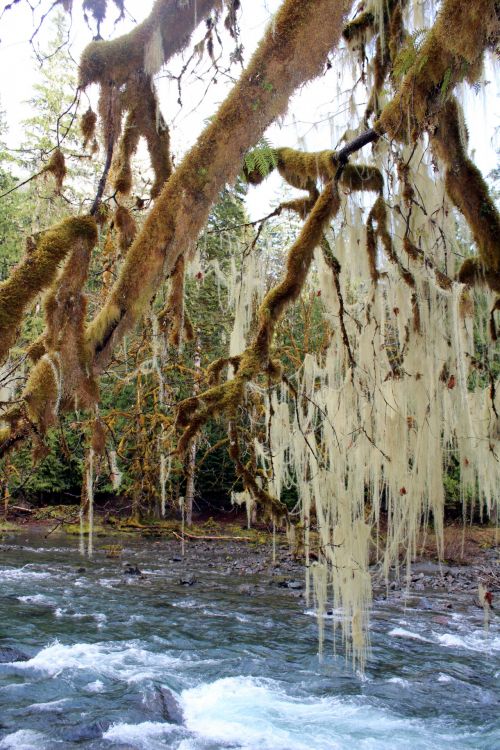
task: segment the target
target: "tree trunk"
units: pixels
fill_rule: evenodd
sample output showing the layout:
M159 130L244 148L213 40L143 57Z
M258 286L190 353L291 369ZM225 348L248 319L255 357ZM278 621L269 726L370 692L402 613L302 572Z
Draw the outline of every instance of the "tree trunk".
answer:
M197 440L195 437L191 443L188 452L186 475L187 479L186 483L185 504L185 521L187 526L192 526L192 516L195 488L195 471L197 447ZM199 332L198 330L196 349L194 358L195 378L193 389L193 395L195 398L199 391L199 375L201 367L201 358Z

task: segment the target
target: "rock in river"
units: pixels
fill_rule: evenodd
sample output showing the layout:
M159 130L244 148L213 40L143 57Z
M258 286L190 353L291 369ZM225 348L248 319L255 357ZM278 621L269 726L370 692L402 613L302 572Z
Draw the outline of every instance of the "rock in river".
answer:
M6 647L0 646L0 663L8 663L22 661L27 661L30 657L20 650L15 647Z

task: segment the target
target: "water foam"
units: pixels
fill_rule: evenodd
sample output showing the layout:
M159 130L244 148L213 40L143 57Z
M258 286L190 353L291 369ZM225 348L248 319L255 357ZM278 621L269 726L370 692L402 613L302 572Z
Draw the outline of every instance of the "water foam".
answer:
M50 577L52 573L45 571L37 571L33 570L27 565L20 568L4 568L0 570L0 581L16 581L26 579L41 579Z
M411 683L407 680L403 678L395 676L387 679L387 682L399 685L403 687L410 687Z
M467 634L463 635L453 633L435 634L436 640L443 646L450 648L460 649L482 653L490 653L500 651L500 636L491 634L487 631L483 630L475 630Z
M187 740L181 745L187 749L202 747L211 742L247 750L311 750L344 750L349 747L361 747L373 750L388 750L387 737L391 737L391 747L421 749L435 746L435 740L439 739L442 747L456 747L456 739L442 735L433 739L420 722L400 719L367 703L365 699L336 697L302 698L287 695L274 680L239 676L224 678L182 692L181 699L186 725L197 739Z
M41 604L49 606L54 606L54 601L48 597L42 594L34 594L32 595L20 596L16 598L22 603L35 604Z
M63 706L68 700L66 697L61 699L55 700L47 702L38 703L34 703L28 706L26 710L32 711L49 712L56 712L58 713L64 710Z
M430 641L417 633L399 627L393 629L389 631L388 635L393 637L404 638L429 643Z
M184 663L182 659L165 654L145 650L138 641L130 641L123 643L79 643L68 645L56 641L40 651L28 661L16 663L16 667L25 670L32 669L43 672L53 677L58 675L66 670L81 671L87 670L97 674L129 682L134 682L161 676L166 670L178 668L180 664Z
M90 683L85 686L85 690L92 693L98 693L103 692L104 688L104 683L100 680L94 680L96 681Z
M114 742L133 743L138 747L150 749L152 747L151 740L164 737L173 731L177 731L180 727L168 723L147 721L137 724L117 723L107 730L103 735L103 739L109 740ZM165 746L162 743L161 747Z
M30 730L19 730L4 737L0 742L0 750L40 750L46 746L47 738L42 733Z

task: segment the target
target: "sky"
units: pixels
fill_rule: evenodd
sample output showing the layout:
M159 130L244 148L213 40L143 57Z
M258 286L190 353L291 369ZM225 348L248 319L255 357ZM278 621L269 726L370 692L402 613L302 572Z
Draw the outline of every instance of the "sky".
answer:
M348 113L348 93L352 85L351 68L342 64L337 54L333 67L326 75L303 87L291 100L288 113L279 123L273 125L266 134L272 145L297 147L312 150L334 148L345 129ZM19 123L30 114L26 101L30 97L32 85L36 79L36 64L29 38L38 22L41 13L33 14L25 0L20 1L0 19L0 62L2 73L0 87L0 108L6 111L9 128L8 143L13 148L19 135ZM168 72L178 74L186 55L175 57L159 75L157 81L163 112L171 127L173 150L178 163L182 155L195 140L207 118L211 116L230 89L232 82L221 76L205 95L206 77L192 75L183 85L183 109L177 107L177 82L168 79ZM499 129L499 88L490 64L484 78L491 81L476 91L464 86L463 96L470 135L470 149L479 167L485 174L497 165L496 152L500 146ZM243 0L241 5L240 24L245 61L247 61L280 4L280 0ZM257 189L249 189L248 209L252 219L263 215L280 200L282 188L280 178L276 174ZM124 33L134 26L131 19L142 20L150 11L153 0L126 0L127 19L114 28L113 23L106 23L103 35L106 39ZM75 0L70 39L72 53L76 61L93 34L82 18L81 0ZM34 42L43 47L51 33L47 18ZM110 1L108 15L112 20L118 15L115 7ZM198 73L207 72L208 66L206 58L200 65ZM204 31L202 26L193 35L194 42L200 39ZM232 76L238 76L238 67L233 67ZM230 40L225 38L225 42L230 49Z

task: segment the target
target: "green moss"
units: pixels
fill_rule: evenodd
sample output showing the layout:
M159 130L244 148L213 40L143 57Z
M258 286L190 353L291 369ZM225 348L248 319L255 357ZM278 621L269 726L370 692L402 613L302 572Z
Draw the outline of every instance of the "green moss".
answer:
M283 177L293 186L302 189L307 188L310 182L315 184L318 179L325 182L333 178L337 167L335 151L327 150L316 152L304 152L289 148L280 148L275 151L277 160L278 170Z
M342 35L345 40L349 42L366 42L374 34L375 16L372 10L369 8L361 13L345 26Z
M383 189L384 183L383 175L378 168L366 165L352 164L347 164L343 169L341 177L341 184L352 191L372 191L381 193Z
M78 536L82 534L87 537L92 531L93 536L102 537L110 536L110 533L101 524L94 524L91 531L89 524L85 522L81 527L79 523L69 524L65 524L61 527L65 533L71 536Z
M23 527L21 525L10 522L4 520L0 520L0 535L4 533L18 532L23 531Z
M466 0L445 0L434 26L428 33L394 98L383 110L375 126L379 131L399 140L407 141L416 139L429 124L429 120L455 85L466 77L470 78L471 70L480 71L482 57L486 47L494 44L497 26L495 0L477 0L473 3Z
M97 242L97 227L93 217L73 217L65 220L55 227L41 234L34 251L28 253L13 271L8 279L0 284L0 363L17 337L17 330L21 323L24 312L37 295L54 280L60 263L71 250L78 240L82 240L92 246Z
M88 144L95 136L97 117L96 113L89 107L87 111L82 116L80 122L80 129L83 136L83 145L85 149Z
M486 285L493 291L500 294L500 272L496 272L488 271L482 263L480 258L475 257L466 259L461 266L457 275L457 279L462 283L472 286L477 285Z
M186 4L182 7L168 0L156 0L150 15L129 33L111 41L94 41L84 50L80 62L79 84L84 88L93 83L101 83L111 80L118 85L124 84L133 73L143 69L147 45L151 40L155 31L160 30L164 59L167 59L184 48L197 22L205 17L215 4L213 0L197 0L197 13L194 13L190 4Z
M455 205L463 214L471 230L478 249L480 260L486 274L490 274L493 282L495 275L500 274L500 215L490 195L488 186L480 172L467 155L466 147L463 143L460 128L460 114L456 100L451 98L443 108L438 118L437 125L431 136L431 142L434 150L445 165L445 186L448 194Z

